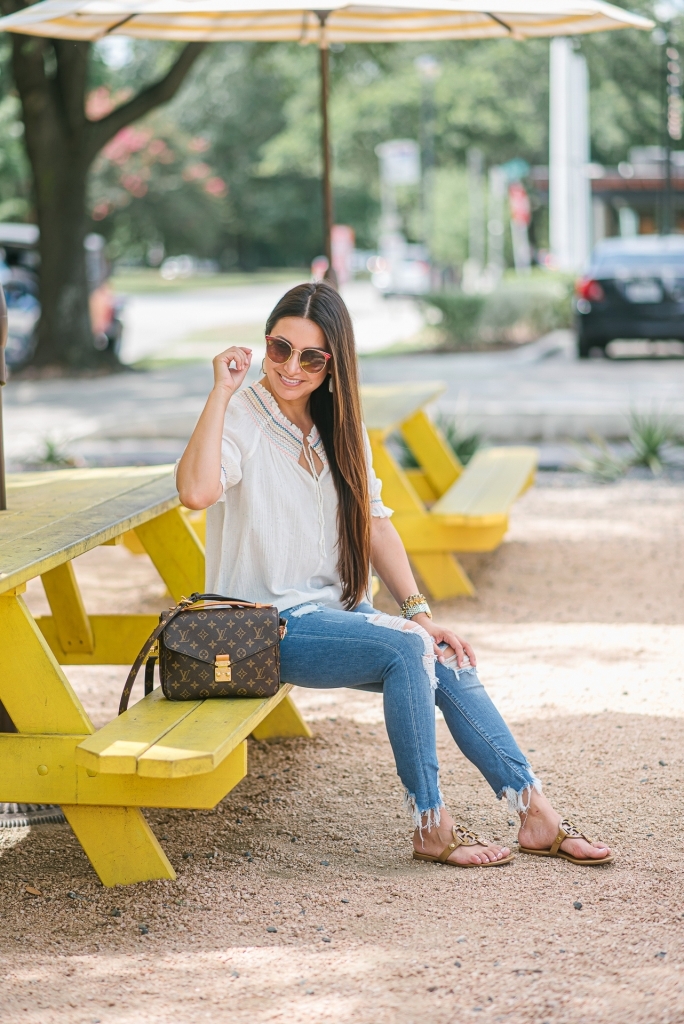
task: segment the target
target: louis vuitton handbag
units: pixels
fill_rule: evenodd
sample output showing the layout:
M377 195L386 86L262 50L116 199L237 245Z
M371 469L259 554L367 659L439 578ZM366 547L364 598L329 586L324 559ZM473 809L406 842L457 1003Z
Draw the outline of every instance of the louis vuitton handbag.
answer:
M287 630L285 620L280 619L277 606L247 602L211 594L195 594L160 615L160 623L147 640L131 669L121 696L119 715L126 711L132 688L141 666L145 662L145 695L153 690L155 662L159 662L160 683L165 697L171 700L194 700L215 697L244 697L261 698L276 695L280 684L280 666L279 645Z

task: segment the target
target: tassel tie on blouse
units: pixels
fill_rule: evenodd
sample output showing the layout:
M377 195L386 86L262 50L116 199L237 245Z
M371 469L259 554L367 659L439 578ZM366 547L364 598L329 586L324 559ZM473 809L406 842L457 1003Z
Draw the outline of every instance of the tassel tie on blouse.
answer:
M325 540L325 525L323 499L323 495L321 486L319 476L316 470L311 451L311 447L307 438L307 442L302 444L302 448L313 477L316 491L319 529L319 547L321 558L325 559L327 556Z

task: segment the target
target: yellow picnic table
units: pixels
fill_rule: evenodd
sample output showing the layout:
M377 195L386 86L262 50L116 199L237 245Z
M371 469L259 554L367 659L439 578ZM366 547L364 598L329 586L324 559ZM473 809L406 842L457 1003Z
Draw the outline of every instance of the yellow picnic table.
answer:
M393 521L414 564L432 595L437 599L474 594L473 585L453 552L490 551L500 544L507 530L510 509L515 501L534 481L538 455L534 447L504 447L483 449L477 452L465 467L458 460L439 429L426 413L425 407L444 392L446 386L438 381L394 385L365 385L361 390L364 418L371 444L374 467L383 484L383 501L394 510ZM418 468L402 469L387 443L389 435L398 430L418 463Z
M0 733L0 802L59 804L103 884L111 886L158 878L175 878L174 870L141 812L142 807L212 808L247 774L247 737L311 735L290 697L287 683L269 699L220 699L174 702L164 700L158 688L102 729L96 731L59 665L131 664L158 619L155 615L88 615L80 593L71 560L94 547L123 540L146 550L174 600L204 589L204 548L181 511L171 467L75 470L11 475L8 479L8 511L0 512L0 700L18 731ZM34 619L22 596L27 581L40 575L53 615Z

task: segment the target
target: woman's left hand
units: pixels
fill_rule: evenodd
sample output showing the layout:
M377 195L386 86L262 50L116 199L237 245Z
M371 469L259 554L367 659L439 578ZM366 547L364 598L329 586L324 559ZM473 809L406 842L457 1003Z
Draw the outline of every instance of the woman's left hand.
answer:
M460 638L451 630L440 626L435 623L426 615L422 613L413 617L413 621L421 625L432 638L434 643L434 648L438 661L443 662L455 653L458 667L462 668L466 658L474 668L476 664L476 657L474 651L468 642ZM450 649L442 649L437 646L442 642L446 642Z

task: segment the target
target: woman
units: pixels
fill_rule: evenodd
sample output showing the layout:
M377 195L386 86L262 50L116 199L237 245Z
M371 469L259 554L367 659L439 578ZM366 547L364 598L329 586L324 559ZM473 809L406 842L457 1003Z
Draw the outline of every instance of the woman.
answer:
M278 303L266 323L267 350L260 382L238 392L251 363L251 349L231 346L214 360L215 384L178 467L177 482L182 504L193 509L207 508L207 591L277 605L289 628L281 646L282 677L291 683L317 688L352 687L382 690L387 731L414 824L414 857L463 867L503 865L513 859L509 849L486 841L452 819L440 793L435 739L435 703L442 711L451 734L463 753L476 765L499 798L505 795L521 816L520 852L564 858L588 866L612 860L608 846L590 840L553 810L529 764L477 678L475 653L467 642L433 622L427 601L419 593L402 543L381 500L381 486L372 469L370 447L361 418L353 330L348 311L338 293L325 282L294 287ZM401 608L401 618L374 612L369 597L371 564Z

